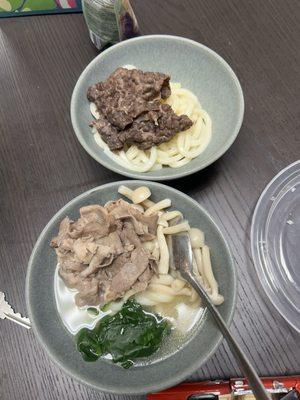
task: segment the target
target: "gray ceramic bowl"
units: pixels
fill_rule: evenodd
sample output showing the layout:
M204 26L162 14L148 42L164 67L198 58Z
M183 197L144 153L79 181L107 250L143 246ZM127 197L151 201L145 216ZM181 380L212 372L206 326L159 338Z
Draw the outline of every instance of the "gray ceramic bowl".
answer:
M29 263L26 282L26 298L29 317L32 323L33 331L49 355L63 370L74 378L98 390L122 394L137 394L160 390L174 385L183 380L205 362L214 353L221 341L222 337L210 315L206 312L184 344L161 357L158 352L154 363L136 367L126 370L107 361L101 359L94 363L85 363L76 349L74 339L64 327L57 312L54 295L53 281L56 264L56 255L49 245L51 238L56 235L61 220L67 215L74 219L79 217L78 211L81 206L96 203L102 204L120 197L117 192L118 185L124 184L134 189L142 184L148 186L152 192L154 201L170 197L174 208L181 210L189 221L193 221L193 226L202 228L206 236L206 241L212 250L212 261L216 277L220 285L220 292L225 296L225 301L218 309L229 326L232 319L235 304L237 280L235 270L228 246L216 224L202 207L188 196L170 187L153 182L129 181L123 181L108 184L88 191L72 200L53 217L41 234L34 248Z
M143 36L122 42L106 50L98 56L88 65L79 78L73 93L71 103L71 117L74 130L80 142L87 152L97 161L107 168L123 175L140 179L157 180L169 180L189 175L206 167L222 156L235 140L242 123L244 111L244 102L242 90L238 80L231 68L220 56L210 49L194 41L180 37L164 35L153 35L149 36ZM211 141L203 153L181 168L164 168L158 171L139 173L125 169L110 159L96 143L90 130L89 125L92 119L86 94L90 85L104 79L118 67L127 64L131 64L143 70L163 72L171 75L171 81L181 82L182 86L192 91L198 98L204 109L208 112L212 119L213 129Z

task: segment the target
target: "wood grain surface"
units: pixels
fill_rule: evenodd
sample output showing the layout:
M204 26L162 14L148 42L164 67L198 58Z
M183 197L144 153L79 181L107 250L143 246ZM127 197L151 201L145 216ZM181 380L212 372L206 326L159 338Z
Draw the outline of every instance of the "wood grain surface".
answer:
M287 324L270 304L261 289L255 274L251 257L249 233L253 209L261 192L270 179L284 167L299 158L300 32L300 5L298 0L134 0L134 5L143 34L158 33L174 34L191 38L212 48L227 60L238 76L244 91L246 108L243 126L235 143L219 161L191 178L169 182L173 186L184 191L198 201L211 213L229 241L237 268L239 280L238 303L231 329L261 375L300 373L300 337ZM99 165L82 149L73 133L69 113L70 97L76 81L83 69L97 54L90 42L82 14L4 18L0 22L0 88L1 238L0 289L7 293L8 300L17 310L26 314L24 290L27 264L32 248L40 232L54 213L75 196L95 186L123 178ZM50 362L32 333L9 322L0 320L0 400L116 399L116 396L98 393L70 379ZM240 375L239 369L224 342L213 357L189 379L225 378Z

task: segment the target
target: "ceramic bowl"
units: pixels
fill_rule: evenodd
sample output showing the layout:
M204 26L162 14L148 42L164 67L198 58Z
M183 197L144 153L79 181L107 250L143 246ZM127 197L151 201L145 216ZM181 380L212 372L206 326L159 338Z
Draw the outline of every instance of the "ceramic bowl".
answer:
M76 349L74 338L64 327L57 311L54 293L54 275L57 262L55 252L49 245L51 238L57 234L60 221L66 216L76 220L79 216L79 208L85 205L97 203L103 204L121 197L117 192L119 185L123 184L133 189L141 185L146 185L150 188L154 202L169 197L172 201L172 208L181 210L194 227L199 227L205 232L206 242L210 247L214 272L225 300L219 309L228 326L231 322L235 306L236 292L236 274L229 248L222 234L216 224L205 210L195 201L186 195L172 188L155 182L133 181L123 181L104 185L88 191L73 199L54 216L44 229L37 241L29 261L26 283L26 298L29 317L31 321L33 330L42 345L54 362L73 378L98 390L121 394L138 394L160 390L175 385L191 374L211 357L221 342L222 336L209 313L205 310L202 317L192 331L180 345L166 351L157 352L154 361L126 370L106 360L100 359L94 363L86 363Z
M94 159L107 168L126 176L141 179L154 180L158 181L175 179L189 175L206 167L222 156L234 141L241 127L244 111L244 102L242 90L239 81L230 66L217 54L209 48L194 41L180 37L164 35L149 35L124 41L104 51L87 66L79 78L74 89L71 101L71 119L75 133L82 146ZM134 172L119 165L105 154L95 141L88 124L93 120L86 95L89 86L99 81L104 80L118 67L129 64L145 71L156 71L170 74L172 81L181 83L183 87L192 91L198 98L202 106L208 113L212 120L212 138L204 152L184 166L179 168L165 167L161 170L142 173Z

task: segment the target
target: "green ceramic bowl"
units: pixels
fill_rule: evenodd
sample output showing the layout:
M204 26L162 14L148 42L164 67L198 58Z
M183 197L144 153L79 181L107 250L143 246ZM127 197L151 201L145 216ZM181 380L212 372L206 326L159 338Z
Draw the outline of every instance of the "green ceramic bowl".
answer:
M222 156L235 140L242 123L244 111L244 101L241 87L236 76L228 64L217 54L212 50L194 41L180 37L164 35L152 35L150 36L143 36L122 42L106 50L98 56L88 65L79 78L73 93L71 103L71 116L73 127L78 139L87 152L97 161L105 167L123 175L139 179L144 179L160 181L173 179L189 175L206 167ZM92 119L86 94L89 86L94 83L103 80L118 67L127 64L131 64L142 70L163 72L171 75L171 81L180 82L184 88L190 89L198 98L203 108L208 112L212 119L213 128L211 141L203 153L181 168L173 168L167 167L157 171L139 173L126 169L110 159L96 143L90 130L89 125Z
M181 345L171 347L158 352L151 363L126 370L105 360L99 360L94 363L85 363L76 349L73 336L65 329L57 312L54 294L54 275L56 264L56 255L49 245L51 238L57 233L60 221L67 215L72 219L78 218L78 209L84 205L96 203L102 204L120 197L117 192L118 185L124 184L133 189L141 185L147 185L152 192L154 201L169 197L172 201L172 208L181 210L187 219L192 222L193 226L201 228L205 233L207 242L211 249L214 271L220 286L220 292L225 296L225 301L218 309L229 326L234 312L237 286L236 273L228 246L218 227L205 210L196 202L186 195L170 187L153 182L129 181L123 181L104 185L86 192L72 200L53 217L41 234L35 246L29 261L26 283L26 298L29 317L32 323L33 330L42 345L54 362L58 364L64 371L77 380L98 390L121 394L138 394L155 391L177 384L191 374L211 357L221 342L222 336L208 312L199 321L192 332Z

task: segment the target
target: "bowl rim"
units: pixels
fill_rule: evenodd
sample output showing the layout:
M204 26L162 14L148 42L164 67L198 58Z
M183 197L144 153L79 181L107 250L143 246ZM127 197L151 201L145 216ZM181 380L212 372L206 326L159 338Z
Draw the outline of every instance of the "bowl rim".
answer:
M166 381L157 385L150 384L142 390L125 390L119 387L112 389L99 384L95 385L80 376L80 373L76 373L67 367L54 356L49 348L44 342L35 322L35 318L31 308L30 291L30 278L36 253L44 239L44 237L48 230L56 220L58 216L74 202L89 195L95 191L101 190L112 187L117 187L121 185L129 185L133 183L140 185L146 185L150 183L158 188L162 187L172 191L179 195L185 199L190 201L208 218L223 241L229 261L233 278L232 305L227 318L225 321L227 327L230 327L236 307L237 299L237 289L238 285L237 272L233 257L228 243L219 227L210 215L196 200L184 193L170 186L155 182L135 180L126 180L107 183L88 190L73 198L57 211L44 228L40 234L33 249L29 259L26 273L25 292L26 305L28 314L34 334L52 362L56 365L67 375L81 383L95 390L113 394L126 395L139 395L151 392L163 390L171 387L183 381L196 370L206 363L214 354L222 341L223 337L221 331L217 332L217 339L210 351L200 362L196 360L182 371L174 375Z
M243 122L245 105L242 88L238 79L235 73L228 63L218 53L206 46L194 40L179 36L173 35L157 34L159 35L146 35L133 38L118 43L103 51L90 62L81 73L74 87L71 99L70 107L70 111L72 126L76 136L82 146L91 157L103 166L112 171L125 176L137 179L152 180L161 181L177 179L193 174L205 168L213 163L223 155L231 146L234 142L241 128ZM160 40L165 39L179 41L195 45L202 50L213 56L215 60L221 64L229 74L235 85L237 90L239 107L240 111L233 131L230 137L226 142L224 146L219 149L212 157L201 165L196 165L188 171L180 172L180 168L172 169L173 173L161 176L156 171L152 171L152 176L146 172L140 173L128 170L111 160L108 162L101 157L101 153L95 154L86 143L76 122L76 100L79 94L79 87L84 80L91 67L99 62L103 56L115 51L120 48L125 47L134 42Z

